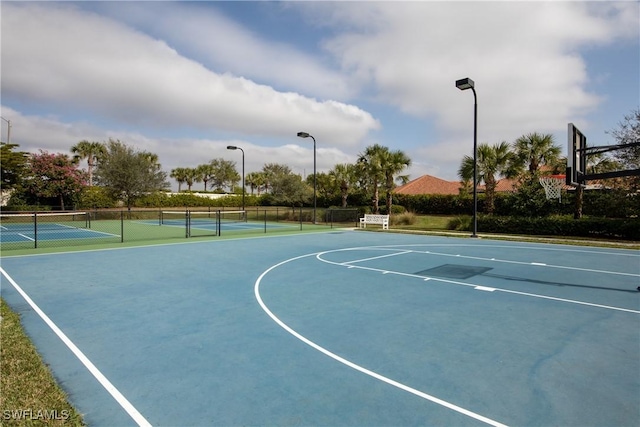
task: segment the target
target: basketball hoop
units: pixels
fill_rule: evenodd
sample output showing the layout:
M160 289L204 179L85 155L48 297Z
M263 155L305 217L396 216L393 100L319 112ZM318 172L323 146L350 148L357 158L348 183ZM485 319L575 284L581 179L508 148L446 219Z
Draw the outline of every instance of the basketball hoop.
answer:
M548 176L540 177L539 180L545 191L546 197L549 200L554 199L558 199L559 203L561 200L561 191L563 186L565 182L565 175L552 175Z

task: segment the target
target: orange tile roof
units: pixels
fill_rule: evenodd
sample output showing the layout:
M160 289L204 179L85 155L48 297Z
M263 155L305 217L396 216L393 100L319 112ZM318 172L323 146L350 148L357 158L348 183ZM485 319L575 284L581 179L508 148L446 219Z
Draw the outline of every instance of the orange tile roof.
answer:
M513 192L517 190L517 181L512 179L508 179L504 178L506 179L501 179L497 181L495 192Z
M394 192L398 194L416 195L421 194L451 194L455 195L459 194L460 182L448 181L429 175L424 175L406 184L396 188Z
M429 175L424 175L411 181L404 185L397 187L393 193L400 194L412 195L427 194L454 195L459 194L459 190L462 185L460 181L448 181ZM511 192L516 190L517 185L517 181L509 179L501 179L497 181L496 192ZM478 191L483 192L485 188L484 185L478 186Z

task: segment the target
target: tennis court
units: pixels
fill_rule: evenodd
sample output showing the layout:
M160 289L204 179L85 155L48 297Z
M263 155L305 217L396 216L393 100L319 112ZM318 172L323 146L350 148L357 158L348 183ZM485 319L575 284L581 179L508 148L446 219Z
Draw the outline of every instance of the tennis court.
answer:
M310 209L276 208L254 208L250 210L231 210L227 209L193 210L189 209L175 210L140 209L58 212L3 212L0 216L0 250L28 252L32 249L90 246L96 247L128 245L152 240L165 241L195 237L240 236L308 231L338 227L353 226L357 220L357 209L326 209L321 221L313 222Z
M2 258L2 296L21 316L26 330L74 404L90 426L137 425L175 426L244 425L385 425L640 426L640 300L640 252L632 250L335 230L326 232L229 239L193 240L172 244Z
M115 236L113 234L89 229L89 215L85 212L75 212L73 213L51 213L29 214L13 214L9 215L5 214L0 215L0 241L7 243L35 242L38 239L46 241L59 240L97 239Z

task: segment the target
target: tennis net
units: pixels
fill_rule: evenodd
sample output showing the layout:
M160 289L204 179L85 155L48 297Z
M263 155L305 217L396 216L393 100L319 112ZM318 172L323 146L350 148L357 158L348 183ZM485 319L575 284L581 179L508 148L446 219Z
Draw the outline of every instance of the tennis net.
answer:
M43 213L33 212L31 213L4 213L0 214L0 230L3 232L30 232L52 230L66 230L72 228L89 228L90 224L89 216L87 212L73 212Z
M228 224L242 222L246 222L247 217L245 210L229 211L220 210L210 211L194 211L186 210L184 211L161 211L160 216L160 225L179 227L185 227L187 237L193 236L220 235L223 224Z

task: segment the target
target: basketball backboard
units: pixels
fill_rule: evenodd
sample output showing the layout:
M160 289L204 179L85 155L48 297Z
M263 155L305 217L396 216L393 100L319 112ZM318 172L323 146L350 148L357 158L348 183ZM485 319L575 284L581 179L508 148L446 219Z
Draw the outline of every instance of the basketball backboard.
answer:
M573 123L568 123L568 142L567 161L566 184L577 187L585 184L583 178L586 172L586 138Z

